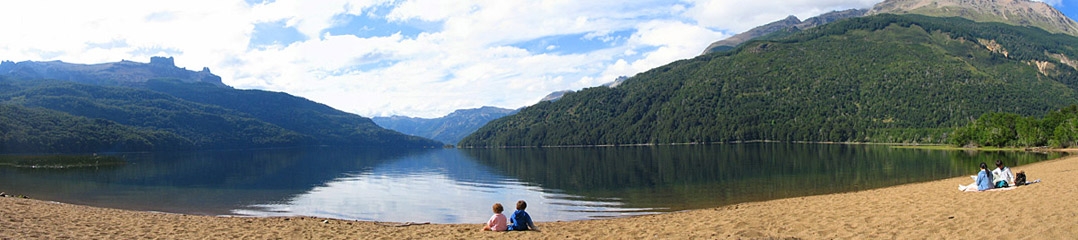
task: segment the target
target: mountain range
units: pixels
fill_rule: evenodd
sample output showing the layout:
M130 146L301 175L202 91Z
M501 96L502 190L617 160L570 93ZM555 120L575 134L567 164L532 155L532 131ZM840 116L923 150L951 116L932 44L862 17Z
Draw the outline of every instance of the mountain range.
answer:
M57 62L6 62L0 73L0 109L4 110L0 117L0 153L60 153L254 148L326 145L342 147L441 147L440 142L406 135L379 127L370 119L337 110L322 104L284 93L255 90L239 90L223 85L218 77L205 70L197 72L176 68L169 58L155 58L149 63L125 62L86 65Z
M1058 10L1043 2L1024 0L887 0L876 5L865 14L871 15L888 13L897 14L915 14L940 17L959 17L979 22L996 22L1019 26L1025 26L1041 28L1051 33L1062 33L1078 37L1078 23L1067 17Z
M457 110L443 117L430 119L426 118L417 118L401 116L383 117L375 117L371 119L380 126L389 129L410 135L428 138L448 144L456 144L462 139L490 121L515 113L516 110L493 107L483 107L474 109L465 109Z
M429 138L449 144L456 144L462 139L490 121L516 113L518 110L505 109L493 107L484 107L476 109L464 109L458 110L446 116L432 119L401 116L383 117L376 117L372 118L379 126L411 135ZM543 98L539 102L556 101L566 94L575 92L571 90L554 91ZM621 75L613 81L601 85L603 86L613 88L618 86L629 78Z
M1078 53L1077 24L1046 4L1024 0L886 0L869 9L837 11L801 21L793 16L714 43L699 57L674 62L600 87L564 92L514 113L506 109L485 108L459 111L439 119L396 117L376 119L381 125L467 147L599 145L758 141L844 141L848 142L943 141L949 131L987 112L1010 112L1034 117L1078 102ZM152 57L149 63L129 61L86 65L61 62L0 62L0 149L0 153L30 153L179 150L302 146L306 145L439 147L442 143L385 129L365 118L284 93L230 88L208 69L193 71L176 67L171 57ZM483 125L465 138L459 137Z
M807 19L803 21L792 15L784 19L760 26L719 41L712 43L704 50L703 54L719 51L724 51L732 49L744 42L777 32L789 32L807 29L844 19L863 16L868 10L853 9L842 11L835 11Z
M493 121L460 142L463 147L550 146L690 143L755 141L821 141L848 142L941 141L952 130L988 112L1010 112L1035 117L1078 102L1078 71L1074 59L1078 54L1078 38L1064 34L1054 34L1039 28L991 22L977 22L963 18L879 13L864 17L850 18L803 30L772 33L741 44L735 48L675 62L633 76L617 88L595 87L567 94L556 102L543 102L523 109L517 114ZM1025 4L1030 2L1000 0L1004 3Z
M764 37L779 38L788 34L822 25L843 19L881 14L914 14L938 17L960 17L980 22L996 22L1019 26L1026 26L1037 27L1053 33L1061 33L1078 36L1078 23L1067 17L1056 9L1045 3L1026 0L886 0L869 9L851 9L843 11L834 11L801 21L797 17L793 16L757 27L711 44L704 50L703 54L729 50L747 41Z
M151 57L150 63L141 63L127 60L111 63L89 64L76 64L59 61L40 62L28 61L18 62L6 61L0 62L0 74L14 78L23 79L44 79L63 80L97 85L136 86L152 79L167 78L189 83L207 83L221 87L229 87L224 84L219 76L212 74L207 67L197 72L176 67L172 57Z

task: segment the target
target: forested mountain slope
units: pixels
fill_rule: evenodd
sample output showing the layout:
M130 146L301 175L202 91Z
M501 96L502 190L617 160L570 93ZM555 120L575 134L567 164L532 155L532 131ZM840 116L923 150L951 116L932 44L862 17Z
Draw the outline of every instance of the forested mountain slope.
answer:
M367 145L412 147L416 146L441 147L440 143L419 137L408 136L376 125L371 119L338 110L329 106L285 93L256 90L239 90L228 88L218 88L208 84L191 84L168 80L150 80L145 85L146 89L171 95L184 100L220 107L237 111L278 127L313 137L318 144L337 145Z
M0 149L0 153L47 153L70 152L127 151L143 151L189 149L193 147L190 141L171 132L133 127L101 119L93 119L72 115L57 111L40 108L30 108L9 104L0 104Z
M523 109L517 114L493 121L462 141L460 146L530 146L675 143L767 140L790 141L874 141L872 134L881 130L959 127L986 112L1003 111L1036 116L1075 103L1078 77L1072 58L1078 57L1078 38L1067 35L1051 34L1040 29L993 23L976 23L965 19L885 14L840 21L801 32L778 40L749 42L736 49L675 62L634 76L617 88L596 87L569 94L557 102L545 102Z
M173 150L284 147L311 145L428 147L440 146L438 142L405 135L380 128L368 119L334 110L323 105L282 93L224 88L207 83L182 83L175 80L151 80L146 82L145 88L95 85L53 80L25 80L0 77L0 109L4 110L0 116L6 120L0 126L0 153L24 153ZM153 91L154 87L169 91Z

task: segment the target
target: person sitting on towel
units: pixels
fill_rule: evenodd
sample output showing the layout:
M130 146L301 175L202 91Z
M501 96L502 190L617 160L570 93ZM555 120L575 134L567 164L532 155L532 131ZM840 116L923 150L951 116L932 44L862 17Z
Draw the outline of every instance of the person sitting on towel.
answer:
M973 177L975 182L969 185L959 185L958 189L961 191L979 191L983 191L992 189L992 182L993 182L991 178L992 174L987 170L987 165L983 161L980 165L980 170L977 175Z
M992 189L992 175L989 171L987 165L983 162L979 164L980 170L977 176L976 182L978 191L983 191Z
M1012 172L1011 169L1003 165L1002 161L997 159L995 163L996 163L997 168L991 171L994 179L994 188L1003 188L1011 186L1015 186L1015 176Z

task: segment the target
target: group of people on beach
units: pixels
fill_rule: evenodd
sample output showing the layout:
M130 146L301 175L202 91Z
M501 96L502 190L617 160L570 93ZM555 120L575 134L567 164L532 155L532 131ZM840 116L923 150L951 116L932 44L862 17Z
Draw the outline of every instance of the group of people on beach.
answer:
M1022 171L1018 172L1017 175L1012 173L1011 169L1005 166L1001 160L995 160L996 168L993 170L989 170L987 164L983 162L980 163L980 170L976 176L973 175L974 183L967 185L959 185L959 191L985 191L993 189L1013 187L1027 184L1025 173Z
M482 230L485 231L510 231L539 230L534 224L529 214L525 210L527 207L527 203L523 200L519 200L516 204L516 211L508 218L501 213L505 210L500 203L495 203L492 207L494 214L487 223Z

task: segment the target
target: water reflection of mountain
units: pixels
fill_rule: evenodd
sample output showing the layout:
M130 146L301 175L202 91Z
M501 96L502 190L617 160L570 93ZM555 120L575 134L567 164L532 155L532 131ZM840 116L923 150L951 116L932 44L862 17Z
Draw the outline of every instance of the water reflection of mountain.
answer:
M525 190L513 184L506 184L513 181L499 174L493 173L494 169L472 161L455 149L442 149L404 157L380 163L362 171L348 173L343 176L326 182L303 193L277 203L255 204L235 211L240 214L262 216L285 215L299 215L375 221L391 221L404 222L409 221L447 223L480 222L490 217L489 205L494 202L511 200L506 195L520 197L537 196L538 192Z
M546 189L561 189L570 194L599 199L621 199L629 208L668 208L672 210L717 206L741 202L861 190L952 177L973 172L977 163L1001 158L1010 163L1026 163L1046 159L1043 155L1019 153L983 153L970 155L962 152L899 149L882 146L814 144L753 143L749 144L636 147L580 148L464 149L473 159L527 182L533 182Z
M384 175L411 175L429 173L436 173L459 182L481 185L495 185L514 180L508 179L498 170L486 165L480 164L473 160L463 152L451 149L426 152L421 155L416 155L408 157L404 157L393 161L386 162L375 167L371 172L375 172Z
M457 149L443 149L400 158L379 164L367 170L345 174L345 176L331 180L306 192L277 203L256 204L234 211L239 214L260 216L297 215L378 221L456 223L476 223L486 221L491 214L489 206L496 202L510 205L517 200L526 199L530 204L529 212L539 221L575 220L619 216L628 211L647 211L621 208L619 202L583 200L576 196L561 194L559 190L544 189L506 176L498 170L476 162Z
M84 169L22 169L0 168L0 189L42 199L98 206L140 210L210 214L226 214L235 207L274 199L281 200L303 193L317 186L350 172L360 172L399 158L423 153L430 150L410 149L345 149L326 148L271 149L253 150L157 153L138 153L126 154L129 163L119 167Z
M489 216L489 205L493 202L509 203L519 199L528 199L534 217L546 221L586 219L628 215L665 209L674 210L719 206L733 203L867 189L974 173L977 163L1003 159L1012 165L1040 161L1048 156L1023 153L977 153L897 149L880 146L799 144L736 144L730 145L587 148L491 149L439 149L435 150L319 148L128 154L129 164L123 166L79 169L29 169L0 167L0 191L26 195L39 199L115 208L206 214L305 215L384 221L481 222Z

